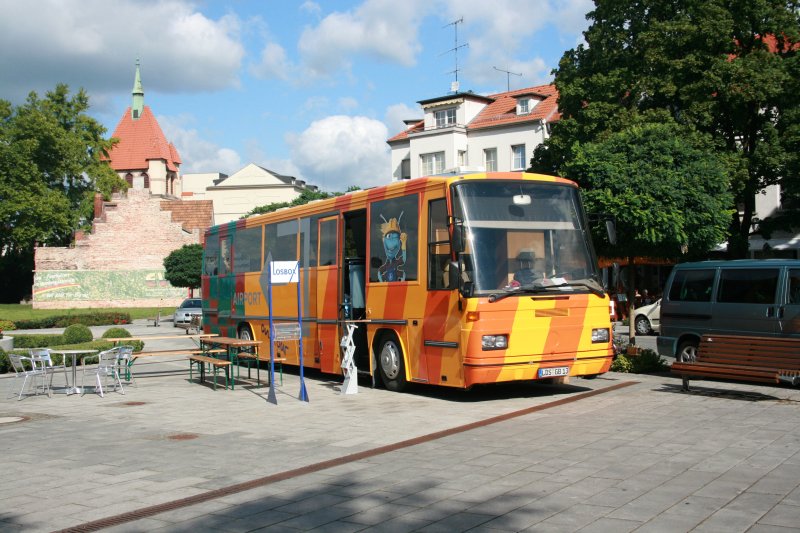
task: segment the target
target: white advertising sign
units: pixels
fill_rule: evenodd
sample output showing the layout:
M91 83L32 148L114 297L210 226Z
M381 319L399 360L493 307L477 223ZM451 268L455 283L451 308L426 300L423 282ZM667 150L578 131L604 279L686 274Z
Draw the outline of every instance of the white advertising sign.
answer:
M279 284L294 283L298 282L299 261L272 261L270 264L271 272L270 272L272 284Z

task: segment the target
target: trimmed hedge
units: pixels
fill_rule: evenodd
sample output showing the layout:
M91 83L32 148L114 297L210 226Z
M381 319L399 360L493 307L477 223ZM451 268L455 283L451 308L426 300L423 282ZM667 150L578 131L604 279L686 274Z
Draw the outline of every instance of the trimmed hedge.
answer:
M14 322L3 320L3 324L11 323L13 327L7 328L3 327L4 330L25 329L65 328L73 324L82 324L88 326L94 326L114 324L131 324L131 318L129 313L117 312L95 312L83 314L53 316L34 319L20 320Z
M65 329L63 336L64 344L76 344L84 342L89 342L93 340L93 335L89 327L83 324L72 324Z

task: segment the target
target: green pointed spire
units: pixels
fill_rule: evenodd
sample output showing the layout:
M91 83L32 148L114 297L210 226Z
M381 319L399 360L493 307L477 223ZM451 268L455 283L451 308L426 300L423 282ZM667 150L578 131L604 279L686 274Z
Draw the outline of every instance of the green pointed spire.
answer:
M136 120L142 116L144 105L144 93L141 82L140 69L140 62L137 57L136 64L135 80L132 93L132 104L131 109L132 119Z

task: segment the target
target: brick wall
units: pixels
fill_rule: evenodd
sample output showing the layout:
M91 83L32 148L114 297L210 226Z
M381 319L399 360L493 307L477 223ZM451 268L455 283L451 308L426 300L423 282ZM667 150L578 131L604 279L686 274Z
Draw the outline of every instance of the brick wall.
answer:
M74 247L67 248L51 247L40 247L35 250L35 272L54 270L122 271L163 270L163 260L172 251L186 245L200 242L200 230L185 231L180 222L173 222L170 211L162 211L160 206L161 198L151 197L148 189L136 190L130 189L124 197L115 198L103 205L103 215L95 219L91 233L76 241ZM140 302L120 301L107 303L104 307L119 306L139 306ZM63 308L74 307L90 307L82 302L63 301ZM36 289L34 285L33 307L37 309ZM164 305L177 305L181 299L176 297L174 302L165 302ZM46 307L54 308L51 301Z

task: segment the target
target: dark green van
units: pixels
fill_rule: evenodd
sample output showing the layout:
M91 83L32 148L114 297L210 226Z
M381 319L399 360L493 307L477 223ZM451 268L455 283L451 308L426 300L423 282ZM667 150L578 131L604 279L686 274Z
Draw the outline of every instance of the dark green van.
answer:
M800 336L800 260L769 259L763 260L708 261L677 264L667 280L661 303L661 329L657 344L659 354L683 361L694 360L701 335L708 333L733 335L782 336Z

